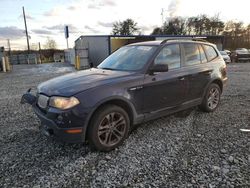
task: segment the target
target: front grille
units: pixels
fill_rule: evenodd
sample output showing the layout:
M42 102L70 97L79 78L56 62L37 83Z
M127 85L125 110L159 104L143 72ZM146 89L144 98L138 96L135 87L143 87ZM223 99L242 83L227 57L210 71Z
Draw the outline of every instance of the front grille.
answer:
M38 102L37 103L39 107L43 109L47 108L49 100L49 97L48 97L44 95L41 95L41 93L38 97Z

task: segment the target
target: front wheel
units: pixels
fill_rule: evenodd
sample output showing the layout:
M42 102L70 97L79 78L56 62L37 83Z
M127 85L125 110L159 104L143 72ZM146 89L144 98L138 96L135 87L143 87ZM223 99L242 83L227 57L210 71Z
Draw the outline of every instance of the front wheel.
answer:
M206 93L203 99L202 104L198 107L202 110L206 112L210 112L215 111L218 106L220 101L221 91L220 87L217 84L213 83L208 87L208 88Z
M107 105L102 107L95 113L89 126L90 126L88 130L88 139L92 148L96 149L100 151L109 151L119 146L124 141L128 134L130 125L130 121L128 115L126 111L120 107L115 105Z

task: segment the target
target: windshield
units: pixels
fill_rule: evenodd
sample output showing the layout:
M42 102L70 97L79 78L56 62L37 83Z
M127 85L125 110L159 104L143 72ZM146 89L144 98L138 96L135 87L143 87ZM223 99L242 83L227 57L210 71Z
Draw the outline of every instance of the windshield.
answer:
M236 51L247 51L247 49L245 48L237 48Z
M220 54L222 55L226 55L228 54L224 51L220 51Z
M157 47L158 46L126 46L121 48L112 54L103 61L98 67L98 68L103 69L115 70L128 71L134 71L142 69L152 55L155 51Z

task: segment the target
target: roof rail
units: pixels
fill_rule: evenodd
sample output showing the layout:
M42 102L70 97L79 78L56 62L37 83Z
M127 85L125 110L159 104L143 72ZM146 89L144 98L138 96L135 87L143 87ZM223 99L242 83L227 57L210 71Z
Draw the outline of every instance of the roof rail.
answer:
M198 38L200 37L194 38L196 37L192 38L192 41L196 41L205 42L209 42L203 38Z
M168 41L175 40L188 40L195 41L208 42L208 41L202 38L194 37L178 37L174 38L169 38L164 40L159 44L164 44L168 42Z

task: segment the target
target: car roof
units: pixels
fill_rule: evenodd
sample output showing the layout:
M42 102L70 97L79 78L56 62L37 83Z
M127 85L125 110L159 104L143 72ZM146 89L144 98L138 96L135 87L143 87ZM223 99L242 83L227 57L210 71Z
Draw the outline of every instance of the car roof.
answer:
M159 46L162 41L148 41L144 42L140 42L129 44L129 46L142 45L158 46Z
M184 43L191 43L189 42L194 43L205 44L209 44L214 46L214 44L208 42L202 41L197 41L190 39L191 40L187 39L171 39L169 40L161 40L153 41L139 42L130 44L127 46L135 46L139 45L138 46L142 45L149 46L158 46L166 44L177 43L175 42L181 43L179 42Z

